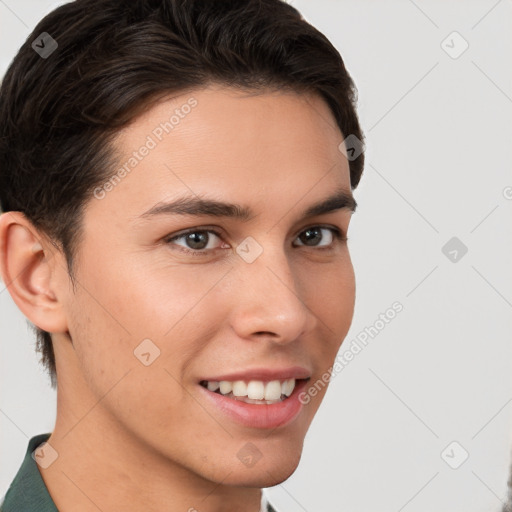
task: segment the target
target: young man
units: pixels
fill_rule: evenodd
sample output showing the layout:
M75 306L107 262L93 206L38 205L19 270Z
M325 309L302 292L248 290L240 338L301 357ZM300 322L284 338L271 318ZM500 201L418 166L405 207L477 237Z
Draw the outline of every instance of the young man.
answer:
M274 510L260 490L286 480L297 469L306 433L324 396L335 357L352 321L356 285L347 243L347 231L356 203L352 195L363 170L362 136L355 108L355 87L338 52L321 33L304 21L293 7L279 0L78 0L59 7L39 23L8 69L0 91L0 265L2 277L15 303L35 327L43 361L57 390L57 416L54 431L31 438L22 464L4 499L3 512L150 510L216 512Z

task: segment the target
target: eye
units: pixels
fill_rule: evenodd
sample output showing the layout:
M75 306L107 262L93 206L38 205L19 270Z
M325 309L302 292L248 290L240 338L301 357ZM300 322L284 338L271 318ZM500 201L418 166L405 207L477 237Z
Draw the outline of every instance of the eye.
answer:
M215 230L209 229L193 229L177 235L171 235L163 239L166 244L177 246L177 249L187 254L198 255L207 255L216 250L222 248L229 248L230 246L226 244L219 246L214 246L215 237L222 241L221 234ZM296 239L300 241L299 246L313 247L317 247L322 250L333 248L334 240L343 241L347 240L340 229L332 227L318 226L315 226L304 229ZM326 238L323 232L327 232L328 236ZM176 242L182 241L183 245Z
M300 235L296 238L301 241L301 245L312 247L330 248L332 246L335 239L341 241L347 239L338 228L318 226L314 226L302 231ZM323 230L329 233L327 237L321 234ZM322 244L318 244L318 242L324 242L324 238L326 243Z
M214 250L219 247L212 247L210 243L212 240L212 236L220 239L220 234L213 230L197 230L197 229L164 239L165 243L175 242L182 239L186 245L184 246L177 244L178 246L183 252L195 254L209 254L207 253Z

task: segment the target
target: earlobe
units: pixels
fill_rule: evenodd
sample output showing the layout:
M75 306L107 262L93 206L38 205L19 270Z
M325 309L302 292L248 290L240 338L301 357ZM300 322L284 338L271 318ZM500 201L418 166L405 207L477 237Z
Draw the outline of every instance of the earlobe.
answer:
M36 326L48 332L66 332L67 324L62 304L59 300L59 292L55 288L58 281L55 274L64 271L56 261L58 250L33 225L22 212L7 212L0 216L0 272L2 279L15 303L24 315Z

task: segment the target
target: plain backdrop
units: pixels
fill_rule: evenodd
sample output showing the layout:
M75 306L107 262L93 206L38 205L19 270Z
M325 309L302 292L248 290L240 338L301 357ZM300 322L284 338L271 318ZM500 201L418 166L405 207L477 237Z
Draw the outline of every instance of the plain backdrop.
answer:
M510 0L448 1L291 0L309 22L321 30L339 50L359 90L359 116L366 136L367 156L365 172L355 195L359 205L351 224L349 245L356 273L357 293L355 316L340 355L361 332L372 332L367 345L336 375L307 436L300 466L289 480L266 491L280 512L403 511L499 512L505 498L512 436L511 336L512 288L512 177L511 173L512 97L512 4ZM55 394L37 362L32 332L0 282L0 495L4 494L20 464L31 436L52 430L56 414ZM17 0L0 0L0 75L41 17L62 2ZM396 300L404 309L376 333L369 329Z

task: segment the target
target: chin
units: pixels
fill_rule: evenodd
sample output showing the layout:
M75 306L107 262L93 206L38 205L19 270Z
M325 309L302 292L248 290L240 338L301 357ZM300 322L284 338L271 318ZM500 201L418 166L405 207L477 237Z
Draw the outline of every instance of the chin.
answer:
M302 455L302 450L295 451L297 452L285 454L277 452L271 457L263 457L251 467L245 467L238 465L232 472L222 483L230 485L244 487L253 487L262 488L275 486L285 481L294 473L298 466Z

